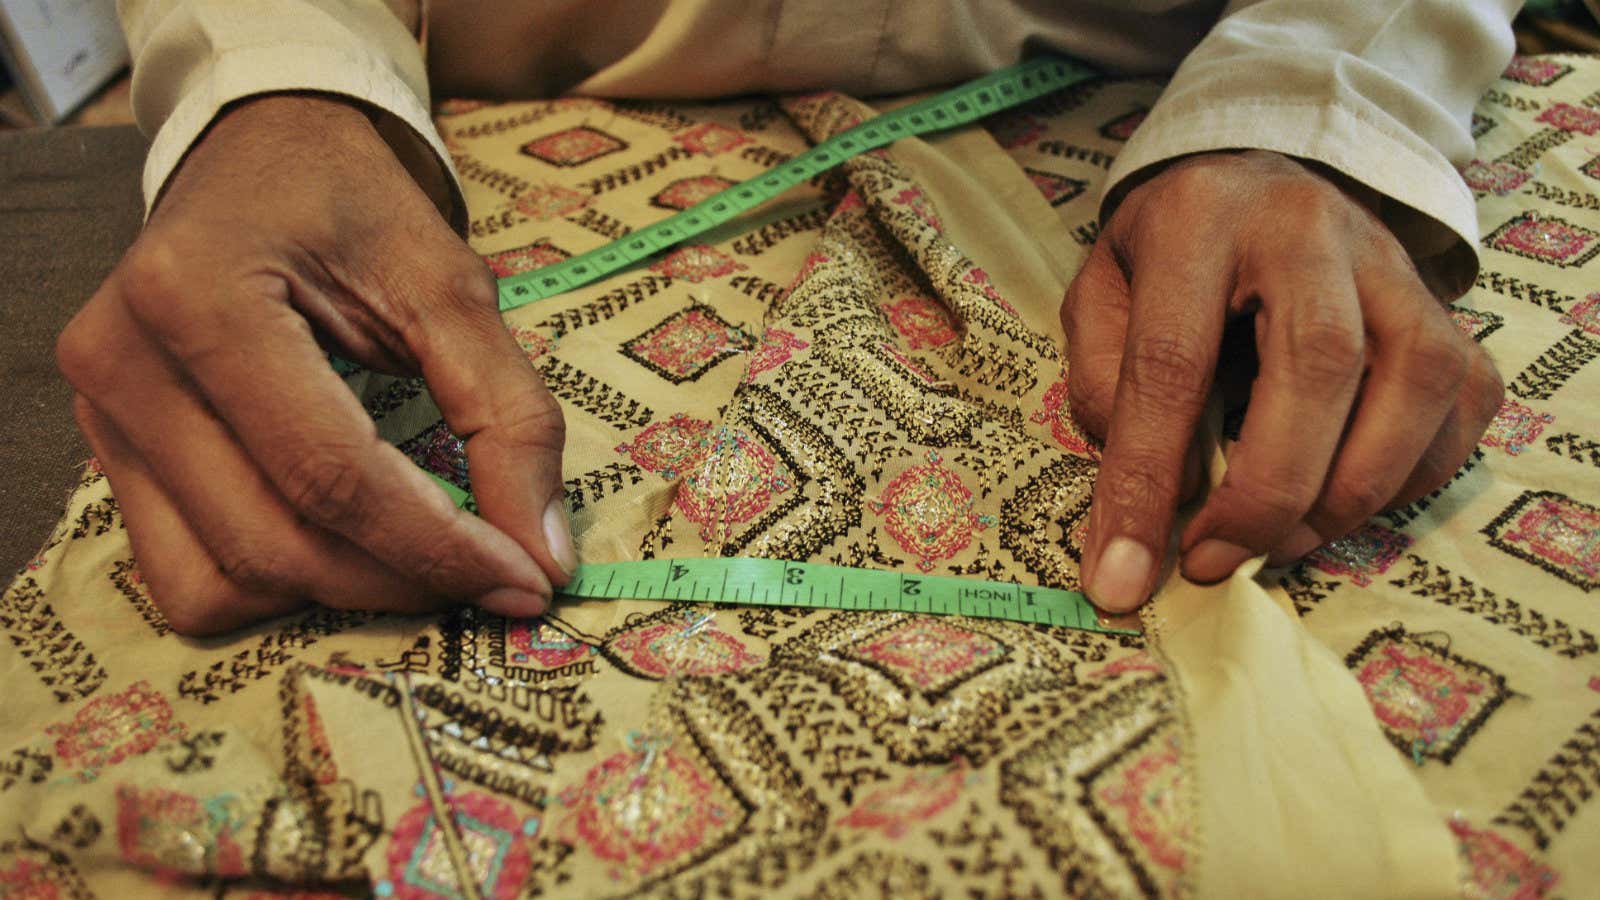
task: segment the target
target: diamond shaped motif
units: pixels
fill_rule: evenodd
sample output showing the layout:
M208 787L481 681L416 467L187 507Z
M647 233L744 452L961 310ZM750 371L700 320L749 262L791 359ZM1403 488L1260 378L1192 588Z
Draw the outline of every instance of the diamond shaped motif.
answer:
M1005 659L1009 649L993 637L965 629L947 620L918 615L845 649L847 655L871 666L888 677L904 690L937 697Z
M907 553L917 557L918 565L924 572L932 571L937 561L950 558L968 547L975 533L994 524L994 517L973 512L975 502L973 494L954 471L944 467L938 452L929 450L926 463L909 468L888 482L877 500L869 501L869 508L883 516L885 529Z
M674 138L683 148L692 152L712 156L722 153L749 142L751 139L739 131L717 123L706 123L678 134Z
M1483 533L1489 536L1489 543L1509 554L1529 562L1585 590L1600 588L1600 509L1552 491L1526 491L1484 529Z
M500 278L534 270L570 258L569 252L542 240L524 246L486 255L484 259L496 276Z
M1307 558L1307 564L1331 575L1348 577L1360 587L1370 585L1374 577L1382 575L1412 542L1412 537L1373 523L1368 523L1350 534L1330 542L1317 550Z
M448 803L470 875L482 896L513 896L519 891L530 869L530 856L524 838L538 829L538 819L522 820L506 802L484 793L468 792L448 796ZM426 799L403 814L396 824L387 854L388 878L376 882L376 894L396 900L429 900L461 896L453 862L431 803Z
M623 345L622 353L675 384L697 380L713 367L730 356L745 352L753 346L754 341L744 330L724 320L710 307L696 304L674 314L642 334Z
M1499 227L1484 240L1486 246L1542 262L1563 267L1575 267L1583 264L1600 252L1600 234L1551 216L1546 216L1530 211L1517 216Z
M688 177L673 181L651 198L650 202L657 207L678 210L687 209L736 184L732 181L715 175L708 174Z
M1590 136L1600 133L1600 110L1591 109L1558 102L1547 107L1536 117L1536 121L1547 124L1565 131L1577 132Z
M1087 189L1088 181L1025 167L1024 172L1052 206L1062 205L1080 196Z
M522 153L557 167L574 167L625 149L627 144L614 136L588 126L577 126L537 138L521 146Z
M679 248L651 266L652 271L673 278L698 283L708 278L720 277L745 268L743 264L710 246L702 244L694 244Z
M1492 333L1502 327L1504 320L1502 316L1493 312L1457 306L1451 306L1448 313L1456 327L1464 334L1474 341L1481 342Z
M1461 177L1473 191L1481 193L1491 193L1497 196L1505 196L1520 186L1531 178L1531 173L1519 167L1506 163L1473 159L1460 170Z
M796 476L786 464L756 436L741 429L722 427L717 432L703 461L688 473L675 499L676 508L697 527L703 541L726 542L732 537L735 526L752 521L764 513L772 504L776 496L787 492L796 484Z
M693 469L711 448L712 425L711 421L692 418L681 412L676 413L667 420L652 423L630 441L616 446L616 452L627 454L635 465L669 480L675 479Z
M1420 765L1426 757L1448 764L1510 693L1503 678L1487 668L1410 634L1398 625L1372 632L1345 660L1365 692L1382 729L1394 745Z
M638 746L610 756L589 769L582 782L559 795L567 814L557 828L570 843L586 847L595 857L611 866L617 879L646 877L663 872L736 838L750 812L714 768L706 763L689 739L639 740Z
M1537 412L1530 407L1508 398L1488 427L1480 442L1485 446L1502 448L1509 455L1520 455L1542 432L1546 426L1554 422L1554 416L1546 412Z
M1556 872L1489 828L1475 828L1457 814L1451 819L1449 827L1457 840L1458 848L1468 868L1467 880L1475 891L1472 896L1510 900L1539 900L1560 880Z
M1516 55L1502 74L1504 78L1530 86L1541 87L1547 86L1573 71L1573 67L1551 59Z
M1111 140L1125 141L1129 139L1137 128L1141 125L1148 115L1148 109L1139 108L1103 124L1100 129L1101 135Z
M539 222L567 215L585 207L590 201L590 195L558 185L540 185L513 200L513 205L516 210L531 219Z
M1574 326L1589 334L1600 335L1600 292L1588 294L1585 299L1572 305L1559 319L1561 323Z

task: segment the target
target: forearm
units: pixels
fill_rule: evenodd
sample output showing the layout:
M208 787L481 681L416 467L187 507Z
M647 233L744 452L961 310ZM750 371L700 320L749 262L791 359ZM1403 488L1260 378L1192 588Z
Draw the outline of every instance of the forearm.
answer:
M419 19L415 2L364 0L119 0L118 8L133 60L132 102L135 118L152 141L143 179L147 209L154 206L175 168L218 115L231 104L256 95L289 91L316 91L348 98L367 106L380 130L417 179L442 208L453 211L459 202L444 148L429 119L429 93L421 49L413 33Z

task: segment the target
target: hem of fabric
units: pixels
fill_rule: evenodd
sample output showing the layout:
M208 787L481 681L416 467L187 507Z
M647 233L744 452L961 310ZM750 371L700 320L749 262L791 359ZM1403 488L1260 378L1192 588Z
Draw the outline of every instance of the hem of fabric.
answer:
M292 91L310 91L349 98L386 112L405 124L416 139L428 147L442 173L455 209L465 209L464 196L451 160L422 100L390 67L368 56L347 52L317 44L277 44L232 49L215 58L206 72L189 87L154 136L145 162L142 183L147 218L183 159L227 104L249 97ZM429 173L409 171L424 190ZM441 213L455 226L454 210L442 209ZM391 147L403 164L407 157L400 147Z

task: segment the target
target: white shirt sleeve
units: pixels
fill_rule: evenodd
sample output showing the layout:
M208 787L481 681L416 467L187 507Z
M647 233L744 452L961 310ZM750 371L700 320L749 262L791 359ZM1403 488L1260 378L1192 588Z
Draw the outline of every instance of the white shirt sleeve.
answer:
M424 188L459 226L461 203L449 157L429 118L429 92L421 45L384 0L118 0L118 10L134 61L131 100L136 121L152 141L142 178L147 214L185 154L227 104L255 94L304 90L335 94L362 101L372 113L375 125Z
M1231 0L1222 19L1182 63L1164 93L1113 164L1108 181L1106 211L1152 166L1184 154L1225 149L1265 149L1323 163L1384 195L1379 213L1402 241L1435 293L1451 298L1467 290L1476 274L1477 221L1473 197L1455 168L1468 162L1474 147L1469 118L1476 99L1507 64L1515 47L1510 22L1521 2L1513 0Z

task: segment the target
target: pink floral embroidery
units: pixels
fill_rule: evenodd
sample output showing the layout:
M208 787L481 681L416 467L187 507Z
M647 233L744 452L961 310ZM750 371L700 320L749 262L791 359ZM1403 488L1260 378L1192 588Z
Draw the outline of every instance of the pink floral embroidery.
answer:
M533 666L542 670L556 669L587 658L594 650L589 645L573 639L561 631L540 620L518 619L508 621L505 645L507 663L520 666Z
M676 496L676 507L687 518L698 525L701 538L707 541L723 541L728 539L733 525L750 521L768 508L776 495L789 491L795 482L794 476L774 453L749 434L741 430L720 428L715 436L711 450L701 463L687 475Z
M1348 577L1359 586L1368 586L1374 577L1384 574L1412 542L1412 537L1379 525L1369 523L1350 534L1324 545L1307 558L1307 564L1329 574Z
M1585 299L1572 305L1559 319L1561 323L1576 327L1589 334L1600 335L1600 291L1587 295Z
M1519 550L1521 554L1542 562L1563 578L1590 590L1600 582L1600 508L1547 492L1531 496L1510 527L1497 540Z
M715 773L669 744L664 747L652 746L612 755L589 770L582 783L560 794L561 803L569 812L561 829L599 858L614 865L613 877L644 876L669 867L736 827L745 819L734 798Z
M779 367L788 361L794 352L808 348L811 344L800 339L791 332L782 329L770 328L763 333L761 342L751 354L744 381L752 383L758 375Z
M628 454L635 465L669 480L675 479L698 464L709 450L712 425L710 421L691 418L683 413L675 413L669 420L652 423L630 442L617 445L616 452Z
M683 621L660 622L623 633L609 644L610 651L624 657L636 672L652 677L716 675L747 668L760 663L762 658L749 653L740 639L719 629L708 617Z
M1556 102L1547 107L1536 117L1536 121L1553 126L1561 130L1578 132L1590 136L1600 133L1600 111L1576 106L1561 102Z
M1513 253L1554 265L1568 267L1581 265L1600 251L1599 234L1555 217L1528 212L1511 219L1486 238L1487 245L1495 249Z
M868 662L906 689L929 694L938 694L1005 659L1009 649L992 637L935 617L915 617L887 629L849 648L849 655Z
M918 566L925 572L931 571L938 561L952 557L963 550L971 543L974 534L994 523L993 517L973 512L975 501L972 493L954 472L944 467L937 451L928 451L926 464L914 466L892 480L878 499L869 502L870 509L884 517L884 527L903 549L917 558Z
M1190 824L1179 805L1184 776L1177 733L1169 733L1152 739L1151 746L1137 751L1136 755L1118 765L1112 774L1113 782L1096 790L1096 799L1107 807L1121 812L1126 828L1143 849L1151 862L1175 873L1185 872L1188 860L1183 846L1189 836Z
M1510 455L1520 455L1542 432L1545 426L1554 422L1554 415L1544 412L1537 412L1530 407L1507 398L1481 440L1483 446L1500 448Z
M837 821L840 826L878 830L893 839L899 839L918 823L931 819L954 803L972 776L965 758L958 757L947 765L911 772L898 785L873 791L851 808L849 812Z
M890 323L908 342L909 348L914 350L939 347L956 340L959 336L944 306L936 300L920 296L907 296L880 306L888 318Z
M731 257L705 244L685 245L649 267L654 271L672 278L698 283L708 278L720 277L747 268Z
M712 308L697 305L675 314L624 346L624 353L674 383L693 381L729 356L748 350L755 343L744 330L724 320Z
M908 208L910 212L936 230L943 231L943 225L931 202L919 188L907 188L893 198L894 203Z
M674 181L651 198L651 204L665 208L679 210L687 209L733 186L736 182L714 175L707 174L684 178Z
M555 339L549 338L534 329L517 326L511 326L510 332L531 363L535 362L554 349L557 344Z
M466 792L445 797L470 873L480 895L491 900L508 900L519 896L532 865L527 840L538 831L538 819L522 819L506 802L486 793ZM405 812L395 824L386 855L389 876L375 885L377 895L394 900L440 900L462 896L450 856L430 802L425 800Z
M1560 63L1550 59L1515 55L1503 73L1503 78L1536 87L1546 86L1572 71L1572 66Z
M751 141L751 139L735 129L714 122L703 124L677 134L673 139L682 147L691 152L711 156L715 156Z
M1045 127L1042 121L1031 114L1011 111L996 114L984 120L983 125L1000 145L1007 149L1013 149L1030 144L1045 134Z
M1488 828L1476 829L1460 817L1453 817L1448 825L1457 839L1459 850L1469 869L1468 879L1475 890L1473 896L1503 900L1536 900L1555 886L1559 878L1554 870L1540 863L1514 844Z
M1531 178L1531 173L1508 163L1492 162L1474 159L1461 169L1462 178L1472 190L1502 196L1509 194Z
M1137 651L1091 671L1091 677L1107 679L1134 672L1161 673L1161 667L1145 651Z
M568 259L571 254L543 240L525 246L487 255L484 259L496 276L502 278L538 269Z
M558 167L577 166L603 156L620 151L627 146L623 141L599 130L586 126L578 126L540 137L521 146L522 153Z
M56 756L66 769L82 769L85 780L94 778L100 769L145 753L182 735L184 731L181 725L174 723L172 710L164 696L154 690L147 681L138 681L122 692L97 698L82 706L70 721L46 726L46 732L54 741L53 748Z
M978 287L984 297L992 301L1008 314L1013 317L1019 317L1017 310L1006 300L1000 295L984 269L975 267L967 273L963 280Z
M1029 417L1029 421L1039 424L1048 424L1055 441L1069 452L1092 459L1100 459L1100 449L1087 437L1071 416L1068 375L1064 371L1062 376L1047 389L1041 401L1041 408Z
M590 201L590 195L558 185L539 185L513 200L513 205L517 211L535 221L543 221L567 215L585 207Z
M239 876L248 873L239 834L243 818L238 799L232 794L222 794L203 801L189 794L158 788L141 788L121 784L116 791L118 844L123 859L130 864L162 874Z

